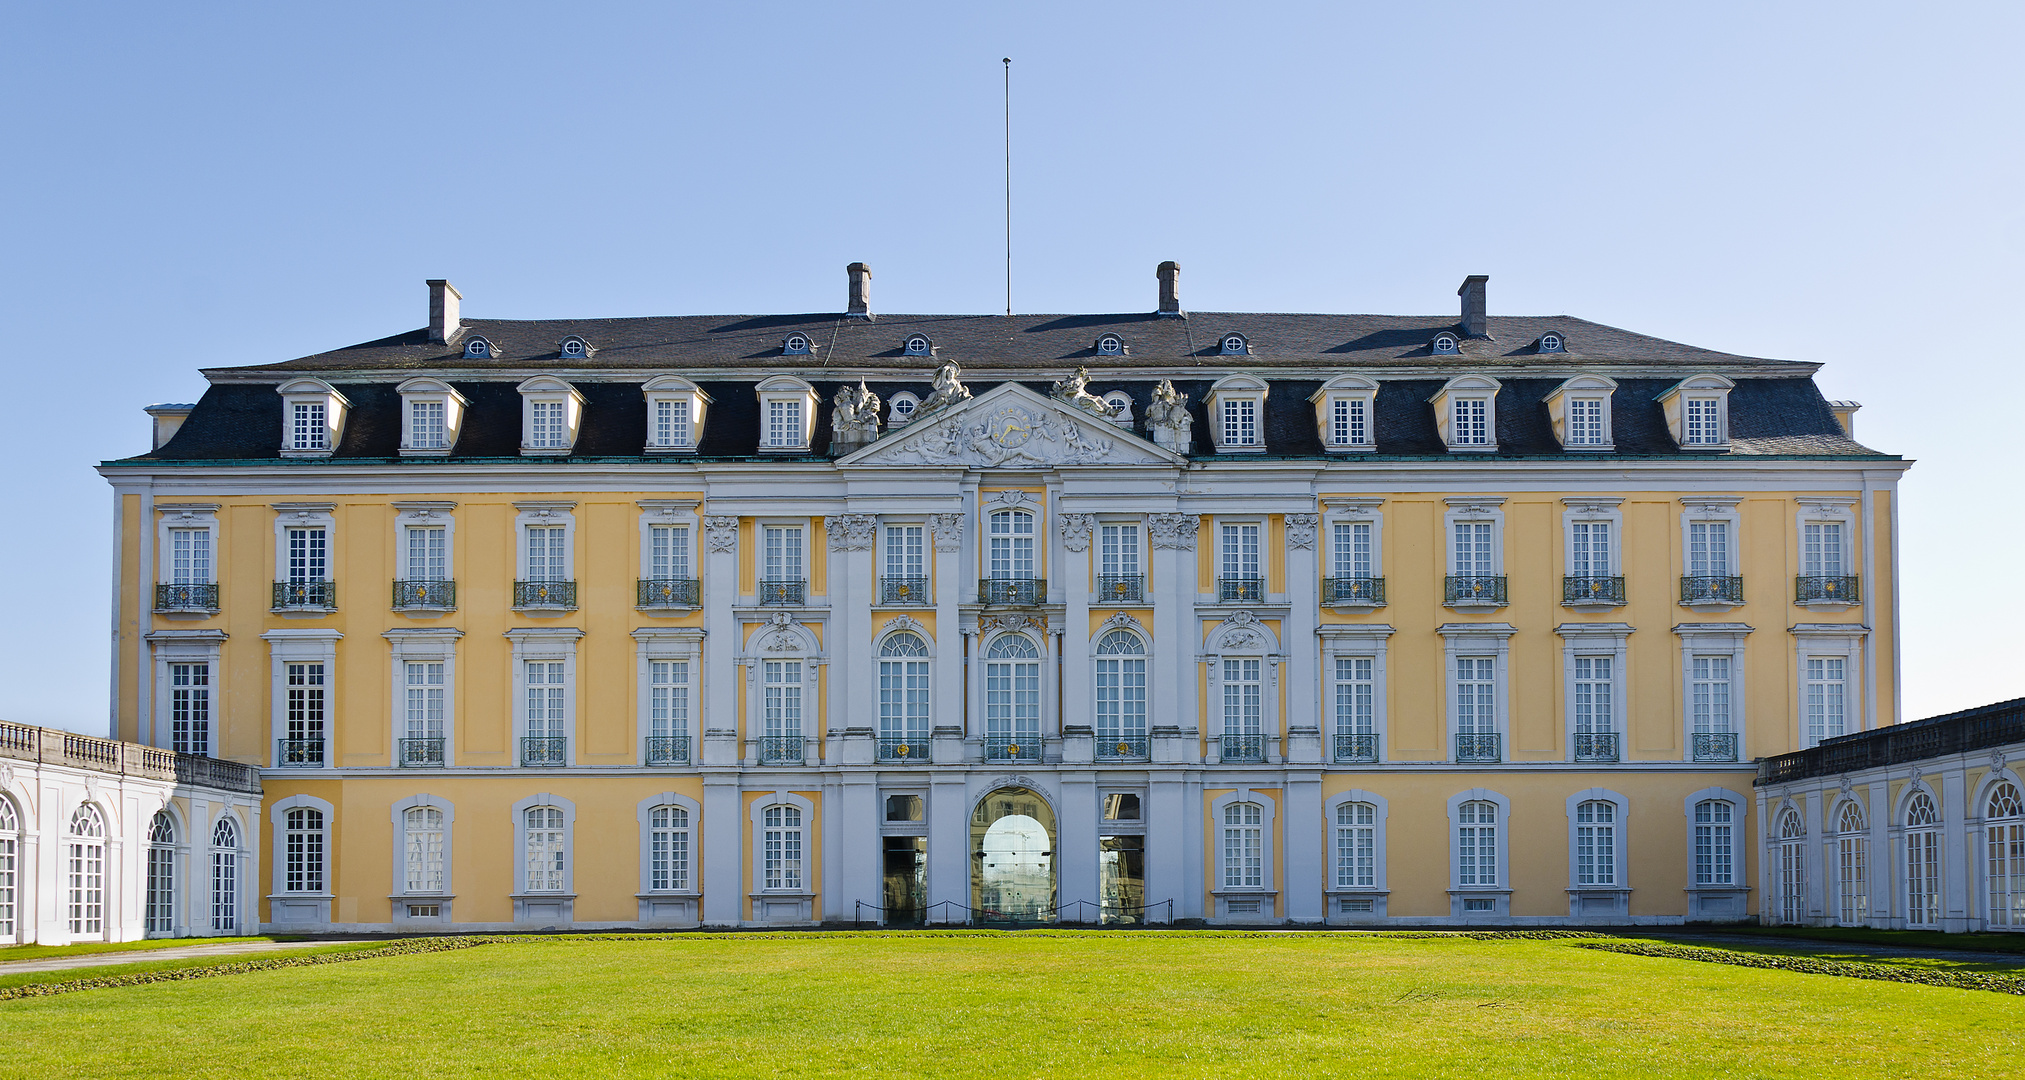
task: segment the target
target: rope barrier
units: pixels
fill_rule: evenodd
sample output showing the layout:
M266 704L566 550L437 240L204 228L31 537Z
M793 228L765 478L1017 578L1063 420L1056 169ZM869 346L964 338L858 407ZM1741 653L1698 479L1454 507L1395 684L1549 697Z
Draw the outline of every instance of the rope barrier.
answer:
M1064 923L1072 925L1103 925L1104 917L1110 913L1136 915L1139 922L1145 922L1149 913L1157 909L1164 909L1166 922L1173 922L1173 899L1169 899L1141 905L1110 904L1081 900L1032 909L1028 912L1007 912L1001 909L976 908L954 901L939 901L918 909L891 908L859 900L854 902L854 924L865 925L865 912L874 912L876 922L883 924L889 912L915 910L921 913L918 925L1046 925L1052 923ZM1097 920L1088 922L1084 913L1093 908ZM953 910L964 914L960 919L948 918ZM1072 912L1075 918L1064 918L1064 912ZM942 918L934 917L939 909Z

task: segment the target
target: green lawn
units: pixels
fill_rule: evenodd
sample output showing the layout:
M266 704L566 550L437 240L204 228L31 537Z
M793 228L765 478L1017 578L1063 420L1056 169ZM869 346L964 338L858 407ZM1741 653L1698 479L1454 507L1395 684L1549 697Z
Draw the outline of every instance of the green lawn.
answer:
M467 949L0 1002L0 1026L10 1037L0 1076L352 1077L776 1077L818 1075L966 1077L1566 1076L1982 1076L2025 1055L2025 1001L2009 995L1603 953L1551 941L1436 940L1342 935L1231 935L1182 933L703 936L668 939L528 939Z

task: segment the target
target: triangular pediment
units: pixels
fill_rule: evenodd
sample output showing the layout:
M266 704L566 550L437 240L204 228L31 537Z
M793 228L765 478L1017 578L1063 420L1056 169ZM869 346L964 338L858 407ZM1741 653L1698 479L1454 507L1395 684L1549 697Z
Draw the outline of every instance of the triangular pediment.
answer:
M918 418L838 461L839 465L895 466L906 465L1030 470L1080 466L1184 464L1185 459L1135 435L1128 430L1009 381L960 404Z

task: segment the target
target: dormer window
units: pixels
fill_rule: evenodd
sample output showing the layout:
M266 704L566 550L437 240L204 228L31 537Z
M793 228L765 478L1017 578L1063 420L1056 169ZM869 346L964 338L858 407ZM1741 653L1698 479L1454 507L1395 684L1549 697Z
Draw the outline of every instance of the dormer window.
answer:
M1612 396L1617 385L1615 381L1603 376L1583 375L1568 380L1555 389L1546 399L1552 432L1565 450L1608 451L1613 449Z
M399 453L403 456L447 456L455 446L468 401L447 382L424 377L407 380L396 388L402 400L402 429Z
M1243 335L1234 333L1225 335L1221 340L1220 353L1227 356L1240 356L1249 354L1248 340Z
M1434 338L1431 347L1432 353L1436 355L1458 355L1460 351L1459 339L1455 335L1448 333L1441 333Z
M812 387L794 376L778 375L761 381L756 388L760 406L761 424L759 447L761 453L805 452L810 448L818 399Z
M1120 426L1129 428L1133 421L1132 409L1133 403L1129 395L1122 391L1114 390L1104 395L1102 399L1111 410L1110 420Z
M1435 411L1438 428L1450 452L1496 453L1496 396L1502 385L1496 380L1482 375L1465 375L1452 379L1429 401Z
M643 387L648 419L645 453L694 453L699 443L706 409L712 400L693 383L674 375L663 375L648 381Z
M499 354L497 348L487 339L481 336L474 335L466 339L463 355L464 359L492 359L497 358Z
M911 393L905 391L894 394L889 400L889 426L903 425L909 421L919 405L919 399Z
M327 382L313 378L298 378L282 384L276 391L283 397L283 423L281 457L321 457L331 455L341 436L350 402Z
M1736 385L1731 379L1715 374L1704 374L1685 379L1658 396L1671 433L1678 445L1687 450L1724 450L1730 446L1727 410L1727 396Z
M585 359L596 351L585 339L579 336L573 335L564 339L558 346L559 354L563 359Z
M932 356L932 345L929 339L924 336L916 335L907 339L904 344L904 354L910 356Z
M1376 382L1363 376L1345 375L1325 383L1309 400L1315 405L1318 436L1329 453L1369 451L1375 448L1375 397L1378 387Z
M1218 453L1261 453L1266 449L1263 434L1263 416L1269 388L1265 381L1255 376L1241 373L1225 377L1212 386L1207 400L1213 440Z
M1106 334L1099 338L1095 345L1095 354L1107 356L1120 356L1126 352L1121 338L1112 334Z
M788 335L784 340L782 348L783 355L809 355L811 351L811 341L805 334L796 333Z
M1541 353L1561 353L1565 351L1565 342L1561 335L1550 333L1542 336L1538 342L1537 351Z
M525 456L562 456L571 452L579 431L585 399L570 383L556 376L542 375L526 380L516 388L523 398L523 429L520 452Z

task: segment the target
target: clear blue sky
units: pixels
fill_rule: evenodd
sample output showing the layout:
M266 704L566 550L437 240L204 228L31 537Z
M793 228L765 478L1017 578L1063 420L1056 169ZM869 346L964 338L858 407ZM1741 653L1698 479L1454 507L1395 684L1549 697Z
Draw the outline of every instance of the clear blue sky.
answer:
M1464 274L1488 273L1493 314L1569 314L1718 349L1824 363L1823 390L1862 402L1861 440L1920 460L1904 488L1905 705L1913 717L2025 693L2015 551L2025 518L2020 492L2020 116L2025 4L1074 3L950 4L11 4L2 11L0 317L11 345L0 415L6 615L0 624L0 719L102 731L107 711L110 492L89 465L146 449L146 402L197 398L200 367L270 362L411 329L424 322L424 277L450 277L478 317L544 317L838 310L847 261L872 263L878 310L991 313L1003 305L1001 56L1014 57L1015 307L1027 312L1150 310L1158 260L1182 262L1184 303L1198 310L1449 313Z

